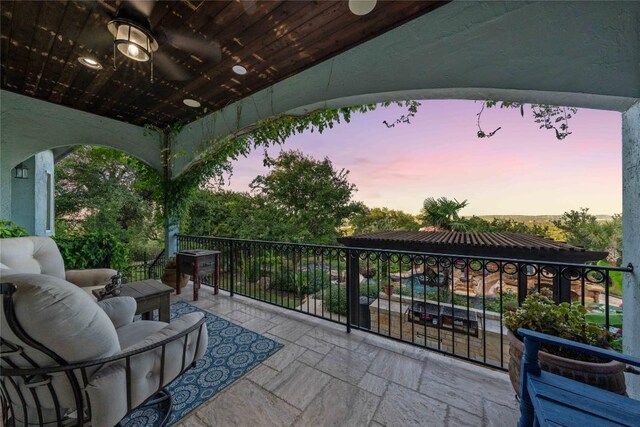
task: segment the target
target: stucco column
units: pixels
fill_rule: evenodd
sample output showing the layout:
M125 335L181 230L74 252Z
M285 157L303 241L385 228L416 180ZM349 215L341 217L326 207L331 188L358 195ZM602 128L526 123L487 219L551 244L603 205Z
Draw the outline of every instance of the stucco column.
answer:
M11 200L12 168L8 163L4 162L0 162L0 219L6 219L11 220Z
M623 201L623 265L632 264L635 271L631 274L624 274L623 293L623 331L624 353L640 356L640 101L623 113L622 122L622 151ZM640 377L631 374L627 375L628 392L630 396L636 399L640 398Z
M179 233L179 221L174 217L170 217L166 219L165 226L165 245L166 253L168 257L173 257L177 251L177 236Z

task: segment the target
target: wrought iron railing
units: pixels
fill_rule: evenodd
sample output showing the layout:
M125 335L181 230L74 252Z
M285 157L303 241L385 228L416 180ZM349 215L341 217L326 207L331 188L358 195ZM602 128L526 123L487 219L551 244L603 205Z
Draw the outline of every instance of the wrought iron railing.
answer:
M145 256L143 261L136 261L121 271L123 283L129 283L142 280L151 279L160 279L164 271L167 261L166 253L164 248L154 259L150 260Z
M612 275L630 271L632 267L614 267L485 257L481 259L466 256L306 244L244 240L227 238L180 235L178 239L179 250L212 249L221 251L221 289L345 325L347 329L356 328L501 369L507 368L509 354L503 318L504 311L518 306L527 294L536 291L549 294L557 301L576 301L591 308L590 319L615 334L621 320L621 308L616 305L610 289ZM205 278L205 284L213 284L213 276Z

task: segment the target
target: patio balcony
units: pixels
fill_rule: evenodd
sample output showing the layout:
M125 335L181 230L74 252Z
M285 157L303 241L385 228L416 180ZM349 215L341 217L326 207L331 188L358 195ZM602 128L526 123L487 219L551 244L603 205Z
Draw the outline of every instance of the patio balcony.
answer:
M206 286L202 288L199 301L192 302L192 289L189 285L181 295L172 296L173 301L185 301L209 312L285 344L281 350L203 405L177 425L184 426L253 425L270 426L300 425L439 426L493 426L516 425L518 417L518 405L506 373L458 360L407 344L355 330L348 334L342 326L279 307L237 295L231 298L225 290L214 296L212 290Z
M285 345L282 349L197 409L180 425L452 425L516 425L519 413L513 386L506 371L510 360L508 339L502 316L508 306L515 307L527 293L546 290L557 298L603 308L600 316L595 308L591 319L614 331L620 323L620 316L605 314L614 308L609 290L610 276L630 269L513 258L478 257L344 246L328 246L196 236L178 236L179 250L212 249L221 251L219 273L206 274L199 295L195 298L192 283L171 300L186 302ZM163 252L155 261L128 271L130 280L160 276L167 260ZM563 253L558 243L556 257L588 257L594 254ZM223 289L214 296L215 282ZM250 400L254 403L249 409L242 403Z

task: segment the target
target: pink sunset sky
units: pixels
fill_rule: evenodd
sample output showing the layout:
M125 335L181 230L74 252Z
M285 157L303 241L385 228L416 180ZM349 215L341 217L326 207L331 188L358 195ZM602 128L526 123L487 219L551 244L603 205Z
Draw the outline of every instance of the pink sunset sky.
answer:
M351 123L344 123L321 134L309 132L289 138L285 145L269 148L269 155L276 156L282 149L297 149L317 159L329 157L336 168L349 170L350 181L358 187L354 198L370 207L387 207L417 214L426 196L468 199L469 206L461 212L465 215L530 215L561 214L567 210L588 207L593 214L612 214L622 211L621 168L621 114L616 112L580 109L570 122L572 134L561 142L556 139L553 131L538 129L528 108L523 119L517 110L487 109L483 116L483 129L488 132L501 125L501 130L491 139L477 139L476 114L481 106L480 102L449 100L439 101L425 100L412 122L389 129L381 122L394 120L407 111L395 106L353 116ZM257 150L233 163L234 172L225 188L237 191L249 191L249 183L258 175L268 171L263 165L263 150Z

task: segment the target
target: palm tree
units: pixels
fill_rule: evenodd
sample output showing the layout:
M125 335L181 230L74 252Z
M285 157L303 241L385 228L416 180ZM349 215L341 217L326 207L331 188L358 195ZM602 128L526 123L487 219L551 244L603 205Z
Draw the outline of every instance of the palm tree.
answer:
M468 205L467 200L460 202L456 199L451 200L443 197L437 199L430 197L424 200L420 216L424 224L434 226L441 229L459 231L465 231L468 227L466 220L459 216L459 211Z

